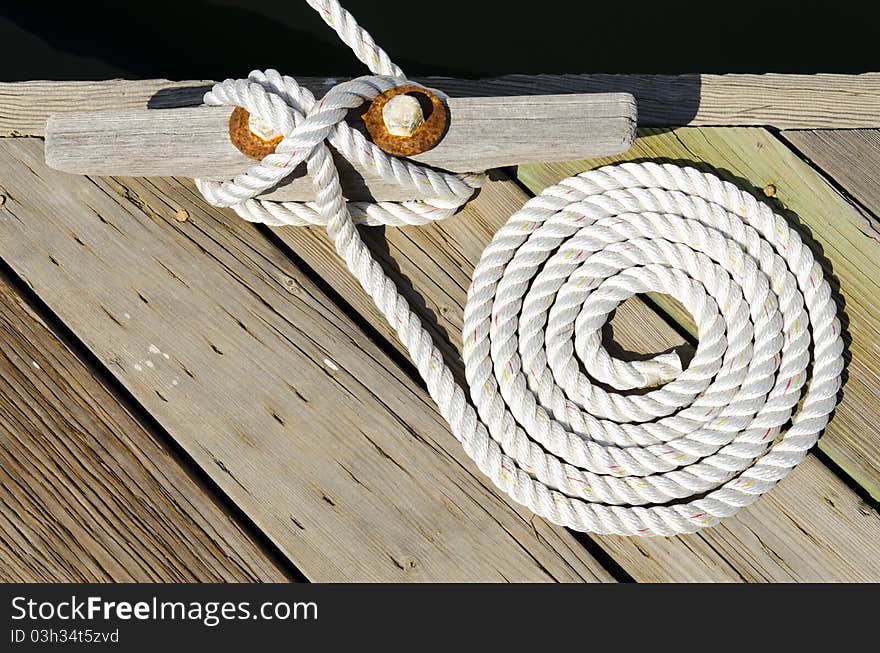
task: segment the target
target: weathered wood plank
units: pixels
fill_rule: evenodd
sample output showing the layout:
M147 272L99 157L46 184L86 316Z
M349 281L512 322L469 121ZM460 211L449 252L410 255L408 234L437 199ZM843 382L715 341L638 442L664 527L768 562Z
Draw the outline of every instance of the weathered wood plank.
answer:
M138 180L139 195L116 182L69 176L44 167L41 144L24 138L0 141L0 184L8 199L0 209L0 254L206 472L311 580L613 580L607 572L564 530L533 523L528 512L501 499L463 453L425 394L259 231L230 212L204 206L190 183ZM172 216L184 204L192 219L180 224Z
M636 97L640 126L765 125L785 129L855 128L880 126L880 72L857 75L822 74L810 75L764 74L695 75L512 75L493 79L465 80L430 76L419 80L427 86L439 88L453 97L477 96L532 95L559 93L627 92ZM174 82L166 80L109 80L98 82L63 82L37 81L0 84L0 135L43 136L48 116L54 113L88 110L163 108L197 105L212 82L205 80ZM320 95L339 79L303 78L301 82Z
M6 283L0 280L0 517L0 580L7 582L153 582L286 581L286 574L189 475L157 435L136 421Z
M872 129L860 130L829 130L787 131L782 133L782 137L798 149L804 155L842 186L848 194L859 202L873 214L873 224L877 225L880 218L880 130Z
M456 172L476 171L528 162L557 161L609 155L626 151L632 145L636 126L636 107L631 94L570 94L538 96L459 98L448 99L449 127L441 141L431 150L410 158L423 164ZM140 176L182 176L221 180L234 178L256 163L242 154L229 139L230 107L204 107L169 110L132 110L53 114L46 125L45 162L54 169L81 174ZM373 167L353 163L339 167L343 189L349 199L401 200L417 198L419 194L379 175ZM303 167L264 198L299 201L315 198L312 183ZM363 127L359 120L352 117L352 126Z
M875 218L855 207L779 140L762 129L685 129L664 133L645 133L626 156L571 163L523 166L519 171L520 179L534 192L570 174L615 161L647 158L675 160L686 164L715 166L717 172L766 200L763 189L772 185L776 191L771 204L795 226L817 254L830 282L842 294L841 317L850 340L847 344L847 373L842 400L818 446L874 497L880 497L880 387L877 382L880 369L877 340L880 329L880 316L875 307L880 288L880 243ZM664 306L685 328L694 330L690 318L669 305Z
M823 465L811 458L767 497L717 527L689 537L636 539L601 537L595 539L631 576L644 581L714 581L855 580L880 579L879 548L875 538L880 531L879 517ZM489 183L461 213L447 221L423 227L362 230L381 263L431 327L454 369L462 376L460 356L462 318L467 286L476 263L493 234L527 198L514 182L502 180ZM360 312L389 342L398 343L393 333L353 279L320 229L282 228L274 231L346 300ZM687 352L689 347L672 327L640 301L626 301L612 323L615 341L625 350L641 353L664 351L674 347Z

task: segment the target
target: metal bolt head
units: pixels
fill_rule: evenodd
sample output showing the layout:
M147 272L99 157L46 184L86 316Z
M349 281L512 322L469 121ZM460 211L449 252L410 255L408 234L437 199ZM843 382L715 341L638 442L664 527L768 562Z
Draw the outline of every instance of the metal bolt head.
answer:
M250 113L247 118L249 130L257 137L266 141L270 141L282 136L272 128L268 123L258 116Z
M424 122L424 115L418 99L410 95L395 95L382 107L382 118L388 132L394 136L411 137Z

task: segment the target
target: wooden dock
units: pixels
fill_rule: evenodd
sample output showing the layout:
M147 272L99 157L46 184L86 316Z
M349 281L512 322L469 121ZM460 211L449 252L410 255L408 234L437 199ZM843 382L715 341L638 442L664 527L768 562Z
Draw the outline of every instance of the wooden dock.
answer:
M640 137L631 152L609 159L533 165L496 172L474 201L451 220L425 227L364 231L372 250L420 313L451 360L459 360L462 313L471 273L489 239L531 194L568 175L615 161L652 159L692 164L719 174L769 203L793 223L815 251L840 298L847 362L843 399L813 454L765 497L719 526L687 537L634 539L576 534L547 523L501 495L475 467L448 431L387 324L344 267L321 229L259 227L204 202L190 179L72 176L44 165L42 133L48 113L67 110L179 105L197 99L200 82L0 83L0 288L0 580L9 581L720 581L880 581L880 236L880 74L856 76L575 77L531 91L629 90L637 96L641 112ZM643 353L693 345L692 325L677 307L657 297L627 301L612 320L614 339L623 350ZM524 91L522 78L497 80L498 94ZM450 90L467 94L467 82Z

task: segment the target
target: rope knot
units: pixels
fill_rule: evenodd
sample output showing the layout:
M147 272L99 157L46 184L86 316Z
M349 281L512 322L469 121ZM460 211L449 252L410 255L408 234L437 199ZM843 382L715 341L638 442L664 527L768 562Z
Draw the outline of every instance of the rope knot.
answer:
M247 220L273 225L327 224L345 205L336 165L328 144L341 156L350 162L374 170L382 177L412 191L414 200L397 203L348 202L347 209L351 218L369 225L423 224L448 217L466 202L483 182L482 174L453 174L390 156L345 121L349 111L398 86L419 86L403 77L380 75L364 76L335 85L319 100L293 78L272 70L251 72L247 79L228 79L215 85L204 97L204 104L214 106L240 106L283 136L274 153L270 154L233 179L221 182L197 180L198 187L208 202L216 206L231 207ZM304 162L315 187L315 202L302 204L290 202L281 203L259 200L258 196L281 184Z

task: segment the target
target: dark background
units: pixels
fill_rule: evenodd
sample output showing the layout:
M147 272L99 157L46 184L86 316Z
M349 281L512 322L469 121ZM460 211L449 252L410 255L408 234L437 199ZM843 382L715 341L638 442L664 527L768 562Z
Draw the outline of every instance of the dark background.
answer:
M409 75L441 74L469 77L509 73L817 72L860 72L880 69L875 20L864 13L873 2L793 2L657 0L555 2L396 0L347 0L343 3ZM133 78L218 79L245 75L250 69L272 67L293 75L357 75L366 71L302 0L254 0L170 1L164 0L50 3L37 0L0 0L0 80Z

